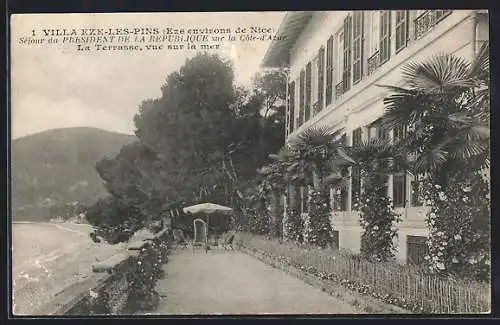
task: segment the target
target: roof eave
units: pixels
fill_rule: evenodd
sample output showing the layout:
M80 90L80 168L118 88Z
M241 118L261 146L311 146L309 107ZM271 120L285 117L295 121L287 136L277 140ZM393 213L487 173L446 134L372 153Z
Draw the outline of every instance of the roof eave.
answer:
M272 68L288 66L290 59L290 51L300 35L307 25L310 19L313 15L313 12L302 11L300 12L288 12L283 19L276 35L282 38L284 35L284 39L279 39L273 40L271 44L268 48L260 67L267 68Z

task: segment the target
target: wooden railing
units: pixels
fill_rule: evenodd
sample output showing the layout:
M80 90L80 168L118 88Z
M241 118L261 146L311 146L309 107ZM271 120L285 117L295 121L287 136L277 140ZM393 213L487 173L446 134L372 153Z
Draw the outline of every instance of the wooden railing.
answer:
M132 314L138 311L154 310L158 305L159 297L154 288L156 281L164 275L160 266L168 261L171 239L166 229L153 236L129 244L126 252L121 252L104 261L92 265L93 274L85 281L76 283L59 293L55 297L40 308L34 315L79 315L83 316L96 315L115 315Z

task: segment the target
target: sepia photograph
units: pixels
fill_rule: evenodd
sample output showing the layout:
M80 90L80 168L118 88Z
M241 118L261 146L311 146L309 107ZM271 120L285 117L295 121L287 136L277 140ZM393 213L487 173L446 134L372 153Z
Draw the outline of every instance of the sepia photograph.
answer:
M10 314L14 316L37 316L308 315L486 315L491 313L490 117L489 10L410 10L387 10L110 13L11 14L10 19L10 199L11 209Z

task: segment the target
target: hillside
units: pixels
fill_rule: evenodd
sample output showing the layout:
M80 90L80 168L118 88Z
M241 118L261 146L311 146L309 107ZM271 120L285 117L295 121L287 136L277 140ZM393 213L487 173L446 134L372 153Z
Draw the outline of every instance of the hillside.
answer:
M50 130L13 140L11 144L12 201L13 215L14 220L34 220L38 221L47 220L51 217L51 208L73 202L79 202L83 204L91 203L107 194L100 178L95 169L96 163L105 156L112 157L117 154L122 146L136 140L136 136L117 133L94 128L79 127Z

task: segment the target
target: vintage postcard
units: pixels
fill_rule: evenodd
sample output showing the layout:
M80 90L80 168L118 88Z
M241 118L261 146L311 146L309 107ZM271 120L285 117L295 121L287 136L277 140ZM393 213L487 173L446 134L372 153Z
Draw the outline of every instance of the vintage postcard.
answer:
M121 315L205 315L486 314L491 312L489 18L487 10L390 10L234 12L16 14L10 17L12 222L11 237L12 314L16 316Z

